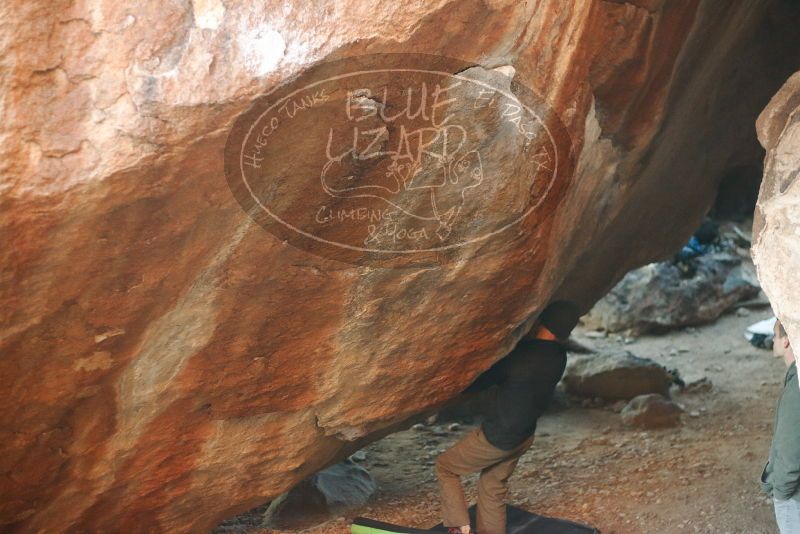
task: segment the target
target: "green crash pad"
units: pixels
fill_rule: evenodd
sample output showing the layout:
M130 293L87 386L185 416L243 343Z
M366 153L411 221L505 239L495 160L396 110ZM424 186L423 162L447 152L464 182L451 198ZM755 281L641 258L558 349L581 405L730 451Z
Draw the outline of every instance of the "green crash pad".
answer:
M598 530L592 527L566 520L541 516L512 506L507 506L507 534L600 534ZM446 528L440 524L430 529L420 529L400 526L364 518L355 518L351 528L351 534L414 534L436 532L446 532ZM473 527L475 519L475 506L472 506L469 511Z

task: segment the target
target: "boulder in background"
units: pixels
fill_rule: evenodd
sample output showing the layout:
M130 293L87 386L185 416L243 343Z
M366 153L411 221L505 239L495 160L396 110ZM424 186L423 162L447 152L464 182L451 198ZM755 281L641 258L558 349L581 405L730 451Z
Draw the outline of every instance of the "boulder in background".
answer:
M598 301L582 321L585 327L603 329L611 332L628 331L637 334L652 332L662 332L666 330L711 322L735 306L739 301L756 297L760 289L751 266L736 255L728 253L707 253L692 260L694 273L688 278L678 265L670 261L653 263L629 272L608 294Z
M653 393L667 395L674 380L673 375L664 367L649 359L639 357L628 351L615 353L595 355L570 359L563 380L568 393L583 397L600 398L606 400L630 399L640 395Z

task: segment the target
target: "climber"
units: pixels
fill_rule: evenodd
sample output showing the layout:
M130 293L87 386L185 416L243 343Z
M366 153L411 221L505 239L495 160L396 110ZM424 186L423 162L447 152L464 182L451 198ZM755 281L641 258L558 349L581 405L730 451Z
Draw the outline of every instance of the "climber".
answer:
M761 475L761 487L773 500L776 519L781 534L800 534L800 392L795 357L785 329L780 321L776 321L774 328L774 336L773 351L776 356L782 358L788 368L784 381L782 392L776 410L773 438L768 460Z
M557 301L546 307L533 326L534 339L522 340L512 352L476 379L464 393L469 393L497 385L496 403L482 424L437 458L436 468L441 494L443 522L451 534L467 534L471 533L467 505L459 476L481 471L477 491L476 534L506 534L506 507L504 501L507 490L507 482L519 459L532 444L538 418L545 410L564 371L566 363L566 352L562 344L578 322L579 310L573 302Z

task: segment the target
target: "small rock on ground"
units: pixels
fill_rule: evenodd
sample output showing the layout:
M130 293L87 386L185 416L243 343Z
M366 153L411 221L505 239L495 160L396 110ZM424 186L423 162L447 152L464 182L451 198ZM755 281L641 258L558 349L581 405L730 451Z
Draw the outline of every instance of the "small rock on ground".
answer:
M623 408L621 415L623 422L627 425L639 428L661 428L677 426L680 422L680 418L683 411L679 406L663 396L658 394L639 395L633 399Z

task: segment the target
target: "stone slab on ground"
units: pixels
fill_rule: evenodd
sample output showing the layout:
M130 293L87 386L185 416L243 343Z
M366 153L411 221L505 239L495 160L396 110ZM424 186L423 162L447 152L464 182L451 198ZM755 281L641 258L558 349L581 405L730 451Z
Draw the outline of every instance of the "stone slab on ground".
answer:
M650 359L638 357L628 350L618 352L570 358L563 380L568 393L583 397L600 398L606 400L631 399L639 395L653 393L667 395L674 379L666 368Z

